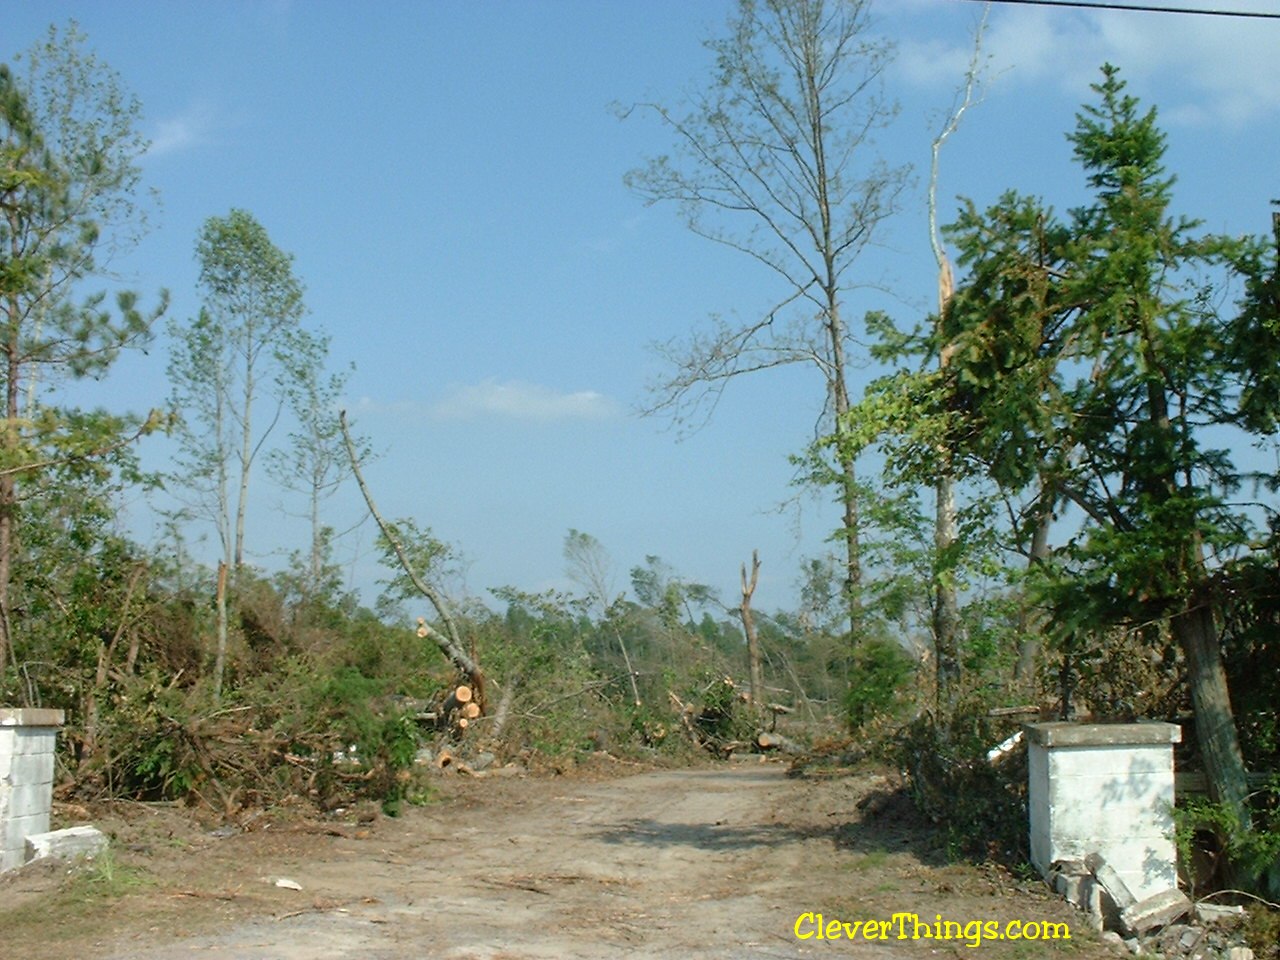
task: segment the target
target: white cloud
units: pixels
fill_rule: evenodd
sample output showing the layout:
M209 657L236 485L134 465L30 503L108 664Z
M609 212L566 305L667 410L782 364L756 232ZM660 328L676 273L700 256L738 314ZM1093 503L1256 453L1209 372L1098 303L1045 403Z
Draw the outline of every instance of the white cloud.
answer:
M457 420L491 417L544 422L559 420L602 420L617 415L619 407L615 402L601 393L589 390L566 393L544 386L521 381L500 382L490 377L478 384L458 387L446 398L430 405L426 413L434 419Z
M1088 84L1097 81L1097 68L1104 62L1115 63L1145 102L1159 104L1166 119L1185 124L1219 123L1229 129L1271 118L1280 111L1280 60L1274 53L1280 38L1280 23L1219 17L1070 10L1041 7L1000 9L992 13L985 45L992 58L993 74L1000 77L996 88L1046 82L1082 99L1088 96ZM907 79L919 85L955 85L967 62L969 35L953 39L906 39L900 46L899 68ZM912 19L912 29L923 26L923 16Z
M183 151L208 142L215 126L213 112L207 105L197 104L178 115L159 121L151 138L151 142L145 155L150 158Z

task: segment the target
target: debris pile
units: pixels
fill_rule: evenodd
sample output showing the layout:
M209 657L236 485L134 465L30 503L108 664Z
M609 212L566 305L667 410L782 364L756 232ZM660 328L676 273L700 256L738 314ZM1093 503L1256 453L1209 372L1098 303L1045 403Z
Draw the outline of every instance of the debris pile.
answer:
M1119 875L1099 853L1091 853L1082 860L1060 860L1051 865L1045 880L1056 892L1088 914L1091 925L1107 940L1135 955L1167 957L1176 960L1254 960L1253 950L1243 944L1240 932L1244 919L1243 907L1195 903L1179 890L1171 888L1138 901Z

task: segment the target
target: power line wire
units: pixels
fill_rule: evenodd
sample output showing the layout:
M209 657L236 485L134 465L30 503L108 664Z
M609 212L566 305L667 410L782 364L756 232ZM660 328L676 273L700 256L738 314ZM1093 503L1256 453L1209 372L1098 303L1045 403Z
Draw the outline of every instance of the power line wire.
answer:
M1197 8L1186 8L1147 4L1133 4L1110 2L1083 2L1083 0L974 0L974 2L994 2L998 3L1073 8L1089 10L1115 10L1157 13L1182 14L1223 17L1280 20L1280 12L1259 12Z

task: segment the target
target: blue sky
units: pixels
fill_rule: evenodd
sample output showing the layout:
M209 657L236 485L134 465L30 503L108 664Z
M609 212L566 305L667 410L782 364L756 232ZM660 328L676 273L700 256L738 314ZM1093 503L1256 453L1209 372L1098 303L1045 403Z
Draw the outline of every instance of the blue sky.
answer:
M794 494L788 457L813 437L822 402L821 384L806 370L773 371L736 382L704 429L682 440L663 423L633 414L661 365L647 345L684 334L714 315L746 317L775 301L777 291L754 263L687 233L673 209L646 206L622 185L625 171L670 148L668 135L651 121L620 121L609 105L651 99L674 103L708 74L703 39L720 30L732 7L725 2L530 0L522 2L46 2L10 3L0 35L0 57L25 49L50 25L74 19L144 104L145 178L163 197L155 228L135 251L112 266L145 295L167 286L176 319L197 311L193 247L203 220L245 207L296 260L313 326L331 333L334 365L355 364L345 404L382 457L366 471L387 515L413 517L459 548L465 559L465 588L478 595L503 584L530 590L567 586L560 547L570 527L594 534L612 554L621 591L628 569L658 554L682 575L735 594L738 566L758 547L763 564L756 604L767 609L792 605L801 557L821 554L837 513L820 500L778 510ZM1267 231L1280 137L1280 22L996 6L986 38L995 76L986 97L945 149L940 194L944 221L962 194L985 204L1009 187L1044 196L1063 210L1084 196L1064 137L1102 61L1118 63L1136 95L1161 109L1180 209L1227 233ZM979 4L954 0L880 0L875 28L899 45L889 82L902 114L878 142L881 156L925 170L932 133L963 71ZM847 312L884 307L907 322L929 308L934 288L921 187L865 259L865 275L894 293L850 295ZM249 557L268 569L305 544L306 527L262 473L249 517ZM165 403L163 338L146 355L128 357L106 383L83 389L84 402L142 411ZM368 524L338 546L352 585L368 590L378 577ZM122 513L137 537L154 537L151 506L137 496ZM362 514L352 489L331 502L331 522L343 529ZM1273 0L1168 0L1171 5L1272 10ZM153 438L142 449L149 465L162 468L171 450ZM196 555L213 560L212 542Z

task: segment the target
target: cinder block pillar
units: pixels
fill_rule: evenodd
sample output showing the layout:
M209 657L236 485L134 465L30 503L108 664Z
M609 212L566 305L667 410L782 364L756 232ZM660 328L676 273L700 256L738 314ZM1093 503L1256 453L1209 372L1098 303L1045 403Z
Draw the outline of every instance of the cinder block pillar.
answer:
M25 840L28 835L48 832L51 808L56 735L64 720L63 711L46 709L4 709L0 710L0 872L16 868L25 862Z
M1032 863L1044 874L1055 860L1083 860L1090 852L1100 853L1139 900L1176 886L1176 853L1173 837L1174 774L1172 745L1181 739L1180 726L1167 723L1110 724L1036 723L1025 726L1028 744L1030 838Z

